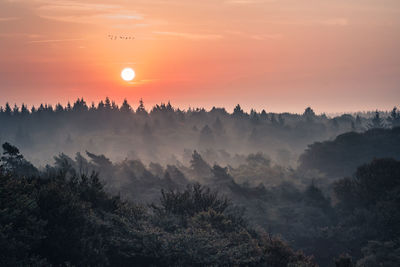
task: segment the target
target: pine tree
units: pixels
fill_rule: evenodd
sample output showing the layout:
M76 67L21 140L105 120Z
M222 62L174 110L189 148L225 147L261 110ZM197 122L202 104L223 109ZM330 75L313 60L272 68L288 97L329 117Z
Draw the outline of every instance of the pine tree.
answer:
M29 111L26 105L24 104L22 104L21 110L21 114L24 115L29 115Z
M126 113L131 113L132 111L132 109L127 100L128 99L124 99L123 103L120 109L121 112Z
M137 114L140 115L147 115L147 112L144 105L143 99L141 98L139 102L139 105L136 111Z
M267 120L268 118L268 116L265 110L263 109L260 115L261 120Z
M104 103L104 107L106 111L110 111L111 109L111 102L109 98L107 96Z
M5 106L5 110L4 111L5 115L10 116L12 112L11 108L8 102L7 102Z
M385 125L384 124L383 119L380 118L380 114L379 114L378 110L376 110L375 115L372 119L370 124L368 125L369 129L380 128L384 128Z
M13 109L12 113L14 116L17 115L19 115L20 111L19 113L19 108L15 103Z
M100 111L104 111L105 110L105 106L103 101L101 100L98 104L97 110Z
M309 122L313 121L316 115L312 108L311 107L307 107L304 112L303 114L303 118L304 117L307 119L305 120Z
M244 112L239 104L238 103L234 109L233 114L233 116L238 117L242 116L244 113Z
M259 124L260 120L260 118L257 112L253 109L251 109L250 115L250 119L253 124Z
M64 108L63 107L59 102L56 106L55 111L58 113L60 113L64 111Z
M396 107L394 107L393 110L392 110L390 115L387 120L389 121L392 127L392 128L397 127L399 127L400 125L400 112L398 112Z

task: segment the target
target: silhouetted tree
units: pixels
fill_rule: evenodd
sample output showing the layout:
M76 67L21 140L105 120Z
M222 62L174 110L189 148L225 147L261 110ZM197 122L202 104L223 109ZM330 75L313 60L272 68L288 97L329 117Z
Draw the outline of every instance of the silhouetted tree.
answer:
M106 98L104 102L104 108L106 112L112 111L111 110L112 108L110 99L107 97Z
M398 112L396 107L394 107L390 114L389 118L388 119L388 120L390 123L392 127L392 128L397 127L399 127L400 125L400 113Z
M266 120L268 119L268 116L265 110L263 109L260 115L260 119L265 121Z
M25 116L29 115L29 111L27 105L23 104L22 104L21 109L21 115Z
M3 151L3 156L1 157L0 172L8 174L13 174L19 176L31 176L37 174L37 169L30 163L24 159L23 155L21 155L19 149L7 142L2 145Z
M20 112L19 113L19 108L15 103L12 111L12 113L14 116L18 116Z
M257 124L256 125L260 123L260 118L257 112L253 109L252 109L250 113L250 119L253 124Z
M2 145L3 151L3 155L1 158L1 162L2 162L1 166L0 166L3 171L12 173L16 171L21 165L22 163L23 157L20 153L19 149L16 147L7 142Z
M132 108L131 107L126 99L124 99L123 103L120 109L120 111L127 114L132 112Z
M12 112L11 108L8 102L5 104L4 114L7 116L9 116L13 113Z
M383 119L380 118L380 115L378 111L377 112L376 110L375 115L372 119L370 124L368 125L369 129L382 128L384 128L385 125L384 124Z
M304 112L303 114L303 118L304 117L307 119L305 120L310 122L313 121L316 115L312 108L311 107L307 107Z
M78 112L84 112L88 110L87 104L86 103L83 98L81 99L78 98L74 104L72 108L73 111Z
M233 116L237 117L240 117L244 115L244 112L239 104L238 103L234 109L233 114Z
M137 107L136 114L141 115L147 115L147 112L144 106L144 104L143 99L140 99L138 109Z

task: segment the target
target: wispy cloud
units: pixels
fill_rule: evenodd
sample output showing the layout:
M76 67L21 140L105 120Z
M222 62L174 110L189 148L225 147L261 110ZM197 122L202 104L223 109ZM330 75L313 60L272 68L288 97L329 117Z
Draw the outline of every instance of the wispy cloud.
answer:
M0 38L25 38L34 39L42 37L42 35L36 34L24 33L20 33L15 32L11 33L0 33Z
M60 1L38 0L40 3L36 10L40 17L47 19L68 22L82 23L97 24L101 24L105 22L105 20L113 20L117 21L124 20L143 20L144 18L143 14L139 14L134 10L130 9L125 6L117 4L86 3L81 1L74 1L64 0Z
M121 23L119 24L114 24L113 23L112 28L119 29L133 29L149 27L150 25L151 24L143 23L134 23L136 24L128 23Z
M43 3L37 8L40 10L49 10L56 11L54 10L69 11L102 11L116 9L121 8L121 6L119 5L101 4L92 3L88 3L73 1L48 1L43 0L38 2Z
M112 14L114 15L110 15L104 16L111 19L132 20L141 20L144 18L140 15L135 15L137 14L132 15L120 14Z
M19 17L0 17L0 22L12 21L20 19Z
M179 32L161 31L152 32L155 34L168 36L177 37L178 37L195 40L208 39L208 40L213 39L219 39L223 38L223 36L218 34L201 34L187 33Z
M293 20L287 19L289 20L277 20L265 21L268 23L286 25L315 25L336 26L345 26L349 25L349 21L347 18L343 18L339 17L341 18L332 18L316 20Z
M28 42L29 43L49 43L62 42L66 42L77 41L86 40L82 38L80 39L76 38L78 39L57 39L41 40L36 40Z

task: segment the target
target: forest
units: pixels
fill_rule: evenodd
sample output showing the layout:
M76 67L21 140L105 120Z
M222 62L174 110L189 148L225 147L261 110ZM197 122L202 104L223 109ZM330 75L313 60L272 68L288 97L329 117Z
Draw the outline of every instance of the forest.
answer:
M215 107L208 111L203 108L190 108L186 110L175 108L169 103L157 105L147 110L142 99L137 106L132 106L125 100L121 106L108 98L98 103L87 104L84 99L77 99L74 103L63 106L42 104L38 107L33 106L29 108L25 105L19 106L6 103L4 107L0 107L0 143L10 142L23 149L25 155L34 165L43 166L52 162L52 157L60 153L73 154L87 151L97 154L104 154L116 161L127 159L139 159L145 163L156 162L166 164L174 164L178 161L187 163L193 150L200 152L207 161L233 165L241 163L248 154L261 152L265 153L281 165L296 165L299 156L309 144L319 141L331 140L340 134L352 131L359 132L373 127L384 128L399 124L396 109L391 112L360 112L356 114L344 114L332 117L325 114L318 115L309 107L301 114L279 113L252 110L248 114L238 104L230 114L225 108Z
M155 106L149 111L141 99L136 109L125 100L120 107L108 98L99 103L88 105L82 98L66 106L41 105L37 108L7 104L0 108L0 139L3 151L0 161L0 266L293 266L335 266L340 267L361 266L400 266L400 114L399 110L362 112L334 116L315 113L309 106L302 114L244 111L238 104L230 114L225 108L179 110L168 103Z

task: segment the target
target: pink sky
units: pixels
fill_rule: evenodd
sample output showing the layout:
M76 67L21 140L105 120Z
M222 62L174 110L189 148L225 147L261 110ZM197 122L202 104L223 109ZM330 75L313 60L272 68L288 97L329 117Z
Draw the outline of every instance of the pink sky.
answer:
M181 108L223 106L230 110L239 102L246 110L252 107L258 110L300 112L310 105L318 112L335 112L380 109L389 109L400 104L400 0L228 0L129 0L102 1L88 0L0 0L0 105L6 102L33 105L44 102L53 104L83 97L89 102L103 99L107 96L120 102L125 98L136 106L139 98L143 97L148 107L156 103L171 101L173 105ZM124 67L132 67L138 75L132 84L121 80L120 73ZM134 41L121 40L112 41L107 38L108 34L134 36Z

